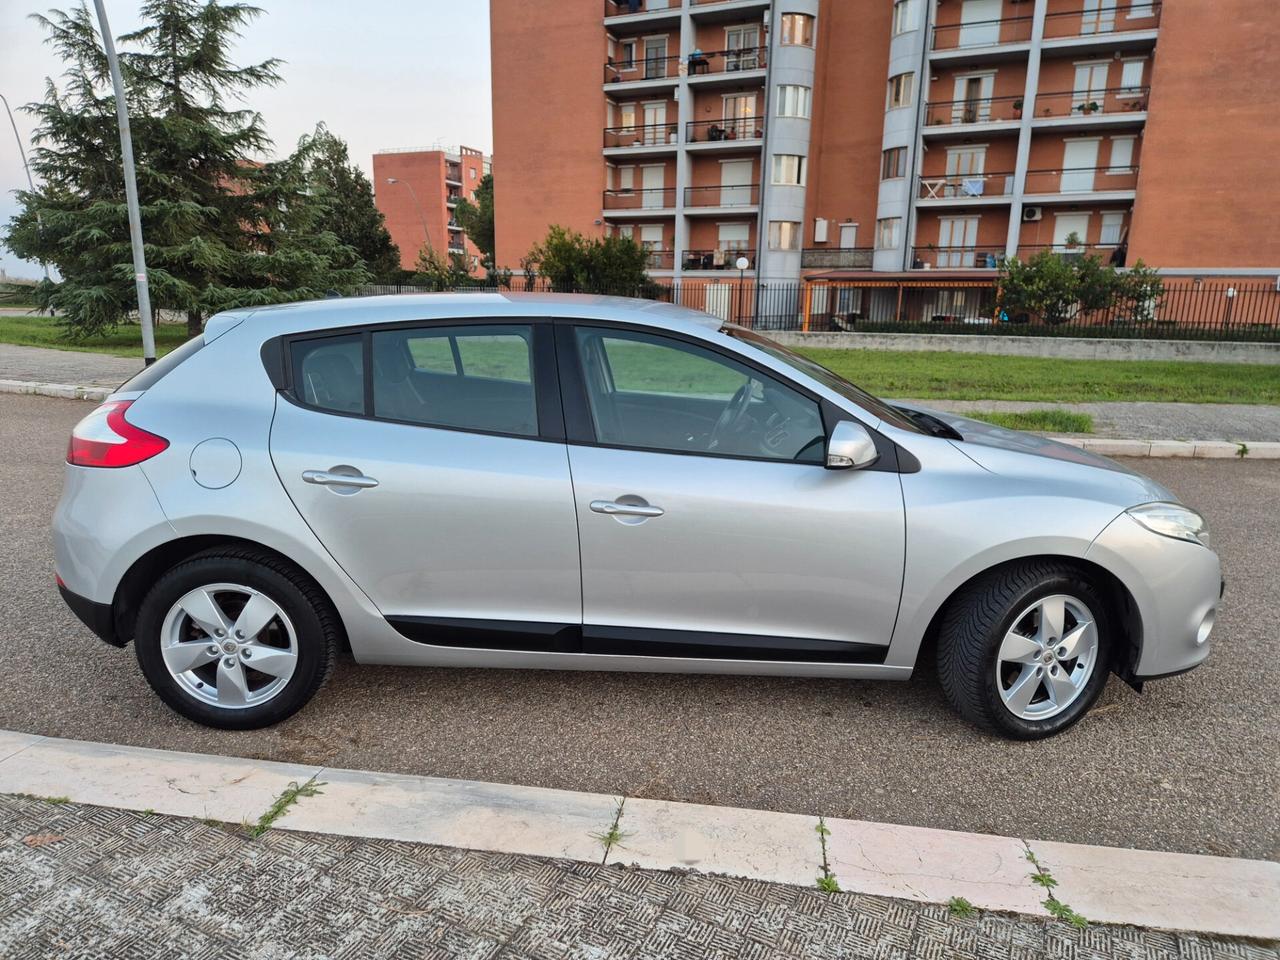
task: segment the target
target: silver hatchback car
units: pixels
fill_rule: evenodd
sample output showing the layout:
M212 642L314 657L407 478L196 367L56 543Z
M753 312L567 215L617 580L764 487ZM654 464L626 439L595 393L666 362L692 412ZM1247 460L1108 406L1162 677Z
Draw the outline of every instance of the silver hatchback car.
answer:
M1009 738L1034 739L1062 731L1088 711L1113 671L1132 684L1192 669L1207 656L1222 582L1203 518L1154 482L1077 448L943 414L888 404L756 333L691 310L651 302L575 296L473 294L332 300L218 314L199 336L130 380L74 429L55 527L57 584L70 608L104 641L133 646L146 679L170 707L201 724L255 728L289 717L319 690L344 645L363 664L735 673L907 680L926 650L950 702L968 720Z

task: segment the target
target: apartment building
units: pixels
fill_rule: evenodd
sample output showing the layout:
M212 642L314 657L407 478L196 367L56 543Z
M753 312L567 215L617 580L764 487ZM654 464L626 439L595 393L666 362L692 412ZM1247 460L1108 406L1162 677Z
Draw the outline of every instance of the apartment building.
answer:
M497 260L512 268L553 222L590 234L630 234L648 247L655 277L692 278L736 274L745 256L748 277L788 282L816 274L872 277L990 276L1002 258L1050 251L1097 254L1118 265L1143 260L1168 272L1260 274L1280 270L1280 234L1266 224L1280 202L1280 183L1270 169L1280 146L1279 18L1267 0L909 0L491 0L495 148L507 159L496 187Z
M384 215L388 231L400 250L402 267L413 269L425 245L442 255L463 253L473 274L481 273L481 253L469 239L455 217L458 200L472 198L480 180L491 171L491 158L470 147L390 149L377 152L372 157L376 206Z

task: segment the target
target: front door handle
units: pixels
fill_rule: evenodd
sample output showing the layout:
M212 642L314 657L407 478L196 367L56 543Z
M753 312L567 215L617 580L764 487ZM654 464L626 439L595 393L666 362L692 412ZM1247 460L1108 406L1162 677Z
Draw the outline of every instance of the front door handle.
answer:
M595 500L590 503L590 509L594 512L616 516L629 516L649 518L661 517L665 512L662 508L644 503L631 503L616 501Z
M380 483L375 479L356 472L351 474L339 472L318 470L307 470L302 473L302 480L308 483L327 486L338 486L359 488L363 489L377 487Z

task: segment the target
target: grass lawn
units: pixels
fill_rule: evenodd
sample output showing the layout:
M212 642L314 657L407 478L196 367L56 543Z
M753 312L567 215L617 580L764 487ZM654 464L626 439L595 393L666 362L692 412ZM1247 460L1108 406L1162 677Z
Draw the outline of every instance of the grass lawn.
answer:
M1013 430L1061 433L1093 433L1093 419L1090 415L1054 409L1014 412L1004 412L990 411L966 412L965 416Z
M123 324L109 334L80 341L67 341L60 321L46 316L0 314L0 343L4 343L109 354L126 357L141 357L142 353L140 327L136 324ZM158 324L155 329L157 355L161 356L186 341L186 329L184 324Z
M1280 404L1280 366L1166 361L1067 360L958 353L812 349L804 353L875 395L897 398L980 400L988 399L1045 402L1155 401L1209 403Z

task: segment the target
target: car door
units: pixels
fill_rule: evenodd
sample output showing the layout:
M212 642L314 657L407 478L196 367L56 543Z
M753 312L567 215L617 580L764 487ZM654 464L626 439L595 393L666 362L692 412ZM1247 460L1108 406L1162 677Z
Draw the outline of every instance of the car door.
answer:
M581 612L578 546L573 499L555 376L550 323L453 322L372 328L329 336L293 339L287 347L290 384L278 401L270 439L271 454L280 479L303 517L337 562L397 627L419 640L459 645L508 646L500 635L520 630L549 644L563 627L576 634Z
M899 600L904 558L904 507L898 474L886 470L830 471L824 469L826 426L819 401L796 386L690 338L618 327L564 323L556 330L581 548L585 652L727 659L875 662L889 644Z

